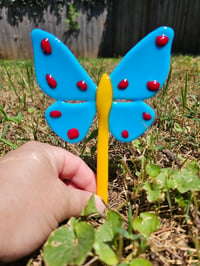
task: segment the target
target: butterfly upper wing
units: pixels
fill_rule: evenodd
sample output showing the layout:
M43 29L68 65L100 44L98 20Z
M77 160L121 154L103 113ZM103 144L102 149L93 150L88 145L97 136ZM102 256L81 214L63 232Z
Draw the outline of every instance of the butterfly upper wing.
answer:
M122 142L129 142L137 138L145 132L150 126L153 122L155 118L155 113L153 109L145 103L142 101L136 101L134 102L113 102L112 107L110 112L109 123L109 128L113 136L117 139Z
M112 82L113 90L113 96L114 100L118 99L137 100L141 100L149 98L155 95L158 91L163 85L167 78L170 66L170 55L171 49L174 33L172 29L168 27L160 27L149 34L133 47L124 57L117 67L113 71L110 76Z
M39 29L34 29L31 34L33 46L35 71L37 81L41 89L49 96L57 100L54 104L47 108L45 115L47 121L49 125L57 135L58 135L63 139L71 143L76 143L82 140L85 136L94 118L96 111L95 98L96 100L96 86L87 73L66 46L61 41L51 34ZM64 101L79 101L79 103L68 103Z
M57 100L85 100L83 101L91 100L95 101L96 90L96 86L87 73L73 55L67 47L58 39L53 35L45 31L38 29L34 29L31 34L33 46L34 58L34 62L36 77L38 83L41 89L48 95L53 98Z

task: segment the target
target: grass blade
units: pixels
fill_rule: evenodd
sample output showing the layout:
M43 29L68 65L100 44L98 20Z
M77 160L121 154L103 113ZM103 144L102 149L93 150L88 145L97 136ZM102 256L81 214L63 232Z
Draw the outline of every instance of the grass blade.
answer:
M16 145L9 141L3 138L0 138L0 142L2 142L6 144L14 149L18 148L17 147Z

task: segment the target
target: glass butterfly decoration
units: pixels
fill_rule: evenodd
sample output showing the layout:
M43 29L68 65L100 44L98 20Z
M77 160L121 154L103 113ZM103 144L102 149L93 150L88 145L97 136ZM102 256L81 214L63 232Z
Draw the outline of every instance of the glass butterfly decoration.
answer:
M117 140L124 142L128 142L132 141L141 135L150 127L154 120L155 116L155 111L142 100L144 100L154 96L162 87L168 76L170 65L170 56L172 43L174 34L173 29L166 27L159 27L144 38L128 52L110 75L104 74L103 73L98 88L84 69L65 45L61 41L51 34L39 29L34 29L31 34L33 46L35 71L37 81L41 89L49 96L57 101L47 108L45 115L47 122L54 132L64 140L71 143L76 143L82 141L86 135L92 123L97 110L98 116L98 132L97 155L97 193L107 204L108 198L108 146L109 130Z

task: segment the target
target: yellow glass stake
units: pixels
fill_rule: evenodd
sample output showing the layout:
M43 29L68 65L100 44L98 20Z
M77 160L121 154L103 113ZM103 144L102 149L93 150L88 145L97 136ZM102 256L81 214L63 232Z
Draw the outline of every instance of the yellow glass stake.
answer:
M110 78L107 74L103 74L103 75L100 81L97 91L96 100L96 104L98 116L98 132L97 155L97 195L98 195L103 199L105 203L108 203L108 169L109 171L108 164L108 153L109 131L109 115L112 103L112 85L110 79Z

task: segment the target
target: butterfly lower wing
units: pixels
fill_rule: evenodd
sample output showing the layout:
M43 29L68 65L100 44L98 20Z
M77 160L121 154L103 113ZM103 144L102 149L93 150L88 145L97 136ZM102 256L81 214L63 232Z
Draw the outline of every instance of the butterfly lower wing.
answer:
M38 29L34 29L31 34L33 46L34 57L34 61L36 77L38 83L41 89L48 95L53 98L57 100L81 100L86 101L95 100L96 86L87 73L79 63L74 56L66 46L57 38L53 35L45 31Z
M171 49L174 33L172 29L168 27L160 27L149 34L143 39L126 54L122 60L110 75L112 81L113 91L113 96L114 100L118 99L137 100L141 100L149 98L155 95L163 85L167 78L170 66L170 57Z
M73 103L69 103L58 101L53 104L46 109L45 115L47 122L54 132L65 141L72 143L76 143L82 141L87 133L91 125L96 112L95 103L93 102Z
M118 140L122 142L128 142L132 141L137 138L141 135L150 127L153 122L155 118L155 113L153 109L145 103L142 101L137 101L133 102L113 102L112 107L110 112L109 123L109 128L113 136Z

